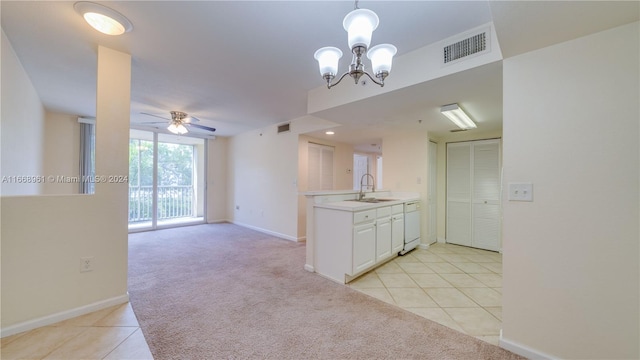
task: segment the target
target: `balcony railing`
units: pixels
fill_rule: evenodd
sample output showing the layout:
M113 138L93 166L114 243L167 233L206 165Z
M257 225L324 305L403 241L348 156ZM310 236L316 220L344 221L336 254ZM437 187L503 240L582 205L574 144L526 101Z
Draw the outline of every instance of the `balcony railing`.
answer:
M195 216L194 205L194 188L190 185L184 186L158 186L158 220ZM151 221L153 214L153 186L129 186L129 214L128 219L130 223L136 222Z

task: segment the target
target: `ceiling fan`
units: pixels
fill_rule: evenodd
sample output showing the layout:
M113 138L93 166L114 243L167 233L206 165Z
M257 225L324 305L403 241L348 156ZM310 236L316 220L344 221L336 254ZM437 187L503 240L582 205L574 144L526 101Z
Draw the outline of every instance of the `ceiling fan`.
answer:
M188 133L187 127L192 127L204 130L211 132L215 132L217 130L214 128L205 126L193 123L201 121L195 117L190 116L186 113L181 111L170 111L171 119L160 116L153 114L141 112L143 114L163 119L169 121L169 124L167 128L172 133L180 135Z

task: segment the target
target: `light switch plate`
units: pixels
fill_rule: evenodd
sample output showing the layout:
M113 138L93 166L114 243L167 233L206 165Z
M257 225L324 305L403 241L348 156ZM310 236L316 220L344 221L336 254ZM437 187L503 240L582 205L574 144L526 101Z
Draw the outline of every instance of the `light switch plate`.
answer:
M530 202L533 201L533 183L509 183L508 188L508 201L526 201Z

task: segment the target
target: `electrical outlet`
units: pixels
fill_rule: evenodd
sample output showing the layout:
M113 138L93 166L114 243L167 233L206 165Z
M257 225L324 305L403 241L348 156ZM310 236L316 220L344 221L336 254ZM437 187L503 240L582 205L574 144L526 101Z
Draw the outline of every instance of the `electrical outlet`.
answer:
M533 187L532 183L508 183L508 201L526 201L530 202L533 201Z
M94 257L81 257L80 260L80 272L88 272L93 271L94 261Z

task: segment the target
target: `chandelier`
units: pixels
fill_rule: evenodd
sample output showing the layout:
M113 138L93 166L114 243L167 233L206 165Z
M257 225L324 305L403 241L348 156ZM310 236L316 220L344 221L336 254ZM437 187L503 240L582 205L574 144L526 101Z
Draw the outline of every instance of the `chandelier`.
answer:
M380 20L374 11L358 8L358 1L356 1L353 11L347 14L343 21L343 27L348 33L348 44L354 56L348 72L344 73L336 82L332 83L338 71L338 63L343 54L341 50L335 47L323 47L315 52L314 57L318 62L321 75L326 81L329 89L341 82L346 75L350 75L357 85L360 78L365 75L378 85L384 86L384 80L389 74L392 64L392 59L397 51L396 47L390 44L380 44L369 49L372 33L377 27ZM362 58L365 53L372 64L374 77L364 70Z

